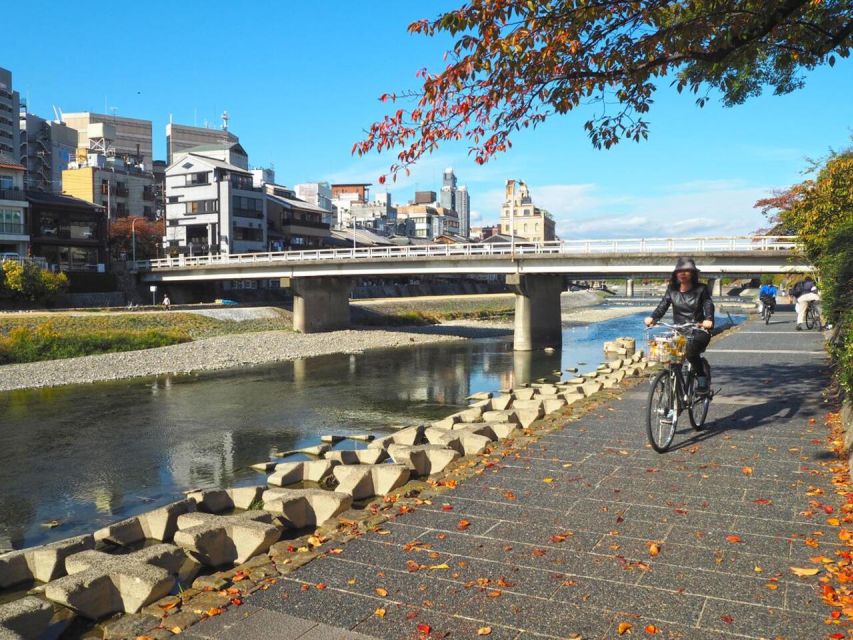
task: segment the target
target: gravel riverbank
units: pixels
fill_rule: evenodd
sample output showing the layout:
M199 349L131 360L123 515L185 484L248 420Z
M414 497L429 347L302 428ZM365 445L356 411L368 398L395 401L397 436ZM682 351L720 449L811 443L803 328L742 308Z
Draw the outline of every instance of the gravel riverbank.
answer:
M455 320L432 326L396 328L392 330L369 328L306 335L288 331L270 331L218 336L187 343L151 349L38 362L0 366L0 391L76 384L169 374L183 374L258 365L323 355L359 353L371 349L394 348L449 341L505 335L512 333L512 320L485 321ZM631 307L609 308L594 307L563 312L564 324L573 326L597 322L634 313L640 309Z

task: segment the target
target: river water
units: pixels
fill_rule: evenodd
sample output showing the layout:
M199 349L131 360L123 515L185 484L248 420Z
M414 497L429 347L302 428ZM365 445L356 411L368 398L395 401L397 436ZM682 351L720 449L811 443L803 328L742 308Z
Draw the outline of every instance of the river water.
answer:
M642 339L641 313L583 327L564 329L562 352L513 353L511 338L494 338L349 355L326 356L224 373L139 379L121 382L0 393L0 548L30 546L83 533L182 497L182 492L192 488L256 483L263 478L247 466L270 458L270 453L317 443L321 434L382 433L394 425L413 424L451 414L474 391L489 391L551 375L553 371L575 366L592 370L602 359L602 342L622 335Z

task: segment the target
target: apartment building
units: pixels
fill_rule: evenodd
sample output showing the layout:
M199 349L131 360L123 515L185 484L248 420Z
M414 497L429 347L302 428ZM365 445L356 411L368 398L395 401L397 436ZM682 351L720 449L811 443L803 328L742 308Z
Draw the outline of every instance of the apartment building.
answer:
M33 189L55 193L62 192L62 173L77 156L78 132L61 122L47 120L36 115L22 110L19 118L20 134L19 158L27 171L25 180L27 189Z
M145 171L140 165L128 164L117 158L106 156L100 153L88 153L83 159L74 161L62 173L62 181L63 193L103 207L110 219L132 216L143 216L153 220L156 213L155 185L153 172Z
M523 181L509 180L506 182L505 199L501 209L500 233L506 235L511 234L532 241L542 242L555 240L555 224L550 214L534 205L527 185Z
M16 254L21 257L27 257L29 250L28 216L27 216L28 204L25 197L24 182L25 169L8 155L0 154L0 257L4 254Z
M200 145L177 155L174 161L166 170L166 233L164 240L167 250L173 253L193 255L212 253L238 253L266 251L268 247L265 197L262 189L254 186L252 173L248 168L248 155L238 142L224 145Z
M113 115L107 115L90 112L62 113L62 121L70 127L78 131L78 148L91 149L90 141L99 138L104 124L112 129L110 149L104 151L127 162L140 166L145 170L151 171L153 162L152 153L152 121Z
M19 159L19 93L13 90L12 72L0 67L0 153L15 162Z

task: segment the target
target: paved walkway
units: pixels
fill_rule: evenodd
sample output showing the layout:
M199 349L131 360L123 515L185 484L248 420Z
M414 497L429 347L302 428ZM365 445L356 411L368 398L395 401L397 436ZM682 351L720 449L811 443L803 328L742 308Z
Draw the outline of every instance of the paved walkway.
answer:
M657 638L691 639L758 638L818 639L840 630L825 623L829 612L817 593L818 577L800 578L791 573L791 566L814 567L808 556L833 555L838 529L826 525L824 512L808 517L810 486L822 488L830 505L835 499L828 474L815 474L827 454L821 395L828 375L819 332L794 332L793 313L779 313L768 327L753 321L734 334L714 341L708 357L714 368L714 387L723 387L712 405L708 431L692 432L685 415L672 452L659 456L646 445L643 420L647 387L644 383L535 443L515 459L464 482L430 506L423 506L383 526L388 535L371 534L346 544L342 553L315 560L266 591L250 596L244 606L188 629L189 638L286 638L427 637L445 637L477 637L478 630L494 639L575 638L592 639L615 638L628 622L632 637L647 637L646 625L655 626ZM430 566L449 567L407 572L407 560ZM460 518L471 524L459 531ZM441 510L445 498L453 511Z

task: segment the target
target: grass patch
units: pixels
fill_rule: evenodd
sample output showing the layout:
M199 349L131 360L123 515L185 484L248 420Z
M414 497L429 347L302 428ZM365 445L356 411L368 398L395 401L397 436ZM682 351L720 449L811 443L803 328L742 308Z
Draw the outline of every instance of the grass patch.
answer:
M100 330L70 333L66 332L61 333L50 323L45 323L32 330L21 327L13 329L6 335L0 336L0 364L22 363L46 360L61 359L87 355L143 349L170 345L191 341L191 337L185 331L175 330L148 329L142 330Z

